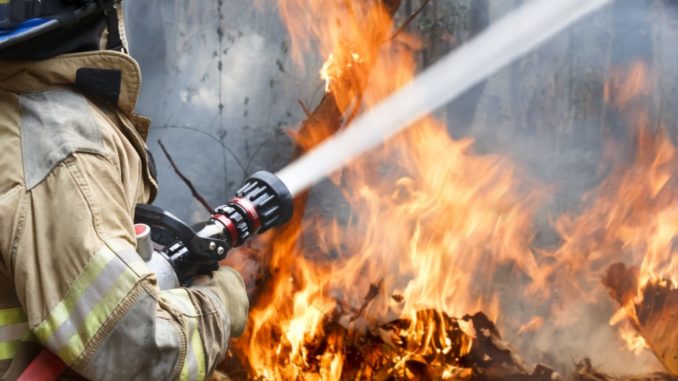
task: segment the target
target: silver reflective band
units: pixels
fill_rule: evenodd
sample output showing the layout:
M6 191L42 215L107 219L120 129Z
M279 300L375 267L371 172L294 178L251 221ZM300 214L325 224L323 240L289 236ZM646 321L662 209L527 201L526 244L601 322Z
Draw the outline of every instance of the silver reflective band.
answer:
M80 356L104 323L127 295L135 286L139 278L130 265L121 260L119 256L123 251L116 253L108 245L104 245L93 257L77 278L70 286L69 290L57 306L52 309L47 317L33 330L40 340L44 343L68 365L73 364Z

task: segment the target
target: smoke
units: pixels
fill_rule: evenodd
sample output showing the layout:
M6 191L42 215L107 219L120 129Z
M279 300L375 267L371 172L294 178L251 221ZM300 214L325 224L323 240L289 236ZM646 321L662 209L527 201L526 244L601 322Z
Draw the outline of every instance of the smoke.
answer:
M132 55L140 62L144 81L138 111L154 119L149 142L159 167L160 193L156 204L194 223L207 217L172 171L155 143L161 138L177 162L214 207L233 194L245 175L264 168L272 172L286 165L292 148L284 129L295 127L305 117L296 100L314 106L323 92L317 72L324 57L309 56L304 70L294 65L289 55L286 31L274 9L257 9L248 1L193 2L182 0L125 0ZM523 174L548 190L550 197L537 216L535 246L556 248L560 242L551 222L562 213L577 213L583 206L581 196L604 179L615 162L603 162L605 145L610 137L632 144L627 121L604 102L605 84L613 70L624 69L636 61L645 61L657 80L652 104L654 119L670 128L669 134L678 137L675 122L678 118L678 50L675 46L678 36L678 6L674 0L617 0L614 5L581 23L487 80L474 96L454 102L439 115L447 120L451 136L475 138L475 152L499 154L512 160ZM531 362L540 361L566 369L585 356L604 370L621 373L659 369L651 353L638 357L623 348L615 330L607 322L616 307L601 287L593 291L599 303L580 302L568 304L568 322L557 324L547 321L537 331L519 334L516 327L503 327L505 338L519 347L517 351ZM495 280L503 289L501 324L510 316L525 323L538 314L549 316L551 306L520 301L511 292L515 277L507 274ZM345 203L333 202L332 185L313 189L309 210L322 203L323 214L347 214ZM495 20L512 9L516 2L489 0L489 20ZM629 148L619 156L634 156Z
M191 201L191 194L174 173L155 142L162 140L182 171L188 176L213 207L228 200L248 175L262 169L273 171L286 164L292 147L286 132L300 122L304 115L296 100L311 104L316 100L321 82L315 73L304 72L294 67L289 56L285 30L274 9L256 9L253 3L236 1L194 2L179 0L126 0L126 19L132 55L141 64L143 84L137 111L152 118L152 123L148 142L158 165L160 189L156 204L170 210L181 218L195 222L201 221L208 217L199 204Z
M673 20L676 5L670 2L650 1L618 1L613 5L561 35L489 80L472 115L453 115L452 120L470 119L470 126L450 124L450 134L455 137L470 136L476 139L476 152L501 154L513 160L526 176L535 179L551 195L535 219L535 245L544 248L558 247L561 239L553 229L553 221L562 214L577 215L585 206L581 196L594 188L609 175L611 168L626 166L634 158L633 124L629 117L605 102L605 85L613 73L628 72L634 63L644 62L657 83L653 83L652 101L648 106L656 127L662 125L670 127L669 135L676 136L675 123L676 98L673 94L678 87L676 50L672 40L678 30ZM570 371L575 362L587 356L602 370L614 373L636 373L662 369L649 350L638 356L630 354L619 339L616 327L610 327L608 322L616 307L598 281L590 292L596 303L584 300L568 303L560 314L568 317L569 321L560 323L546 320L545 324L533 333L517 334L517 327L504 327L505 336L531 361L540 361ZM533 316L552 316L551 310L554 306L548 304L537 307L535 300L516 303L510 292L505 292L501 307L504 323L518 316L525 323ZM493 2L492 12L505 13L506 3ZM612 143L616 144L615 161L605 154ZM585 274L596 282L603 274ZM464 112L458 106L454 112Z

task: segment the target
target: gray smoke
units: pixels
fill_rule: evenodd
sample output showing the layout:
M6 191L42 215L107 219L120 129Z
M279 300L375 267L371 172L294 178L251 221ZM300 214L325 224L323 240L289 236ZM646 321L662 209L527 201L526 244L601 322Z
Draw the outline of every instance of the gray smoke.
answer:
M321 94L321 82L316 72L303 72L292 64L289 57L286 32L275 10L266 8L257 10L251 1L199 2L172 0L127 0L125 9L132 55L138 60L142 68L143 86L137 111L151 117L153 122L148 142L158 164L160 191L156 204L172 211L181 218L197 222L207 217L203 208L193 200L189 191L173 172L156 142L161 139L182 170L214 207L224 202L233 195L246 176L260 169L274 171L286 164L292 147L285 130L294 128L304 116L296 100L312 105Z
M293 64L289 56L287 31L278 18L273 0L258 9L250 1L126 0L131 51L142 67L144 83L138 111L154 119L149 142L158 164L161 190L155 203L194 223L207 216L170 168L155 141L161 138L181 168L214 207L231 196L246 175L260 169L275 171L287 164L293 146L284 129L294 129L304 117L297 100L313 107L322 95L322 84L317 73L323 58L310 54L303 70ZM446 120L452 137L472 136L476 139L475 152L500 154L514 161L521 171L553 189L552 197L537 218L536 245L557 246L559 241L548 221L558 214L580 210L582 193L595 187L607 174L600 165L604 143L610 136L630 143L629 124L603 101L604 85L612 71L625 69L638 60L646 62L654 76L652 112L658 126L662 121L673 137L678 136L678 48L678 5L672 0L617 0L613 6L566 31L534 52L491 77L476 92L449 105L439 116ZM622 348L614 330L607 322L616 305L601 294L601 304L572 304L568 312L577 324L558 328L547 321L538 333L521 335L508 328L503 333L530 362L540 361L566 369L582 357L589 357L604 370L622 374L658 368L656 360L648 353L639 358ZM412 28L427 33L453 33L467 29L469 0L438 0L438 9L455 9L455 14L423 12L421 23ZM501 277L496 284L505 290L501 313L521 317L526 323L535 312L541 312L527 301L518 303ZM322 204L324 214L337 213L331 187L315 188L309 209ZM487 0L489 22L508 12L524 1ZM622 156L633 157L633 144L627 144ZM437 45L440 55L456 45Z

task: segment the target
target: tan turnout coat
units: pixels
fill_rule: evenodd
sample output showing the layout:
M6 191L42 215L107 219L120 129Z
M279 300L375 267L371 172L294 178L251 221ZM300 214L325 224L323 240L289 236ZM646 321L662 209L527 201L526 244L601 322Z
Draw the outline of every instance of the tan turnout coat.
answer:
M150 121L133 113L140 86L140 74L137 63L126 55L114 52L91 52L66 55L39 62L0 63L0 379L15 379L41 348L46 347L56 354L74 371L90 380L203 380L223 358L229 336L240 334L244 328L248 305L242 281L233 270L221 269L209 285L199 288L159 290L154 277L134 250L133 213L136 203L147 202L155 196L156 184L149 171L144 141Z

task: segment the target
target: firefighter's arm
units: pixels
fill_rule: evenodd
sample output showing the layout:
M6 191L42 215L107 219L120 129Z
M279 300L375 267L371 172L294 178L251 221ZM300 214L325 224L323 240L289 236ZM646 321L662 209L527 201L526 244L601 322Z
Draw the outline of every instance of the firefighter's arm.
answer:
M125 172L124 164L105 156L92 154L75 154L58 165L41 183L31 190L23 207L26 216L17 245L17 254L15 262L17 293L27 313L30 327L38 340L55 353L70 367L87 378L100 380L204 379L222 359L230 336L242 332L246 319L248 304L242 280L236 272L226 269L218 271L207 287L159 291L155 278L135 251L132 215L139 184L122 181L139 176Z

